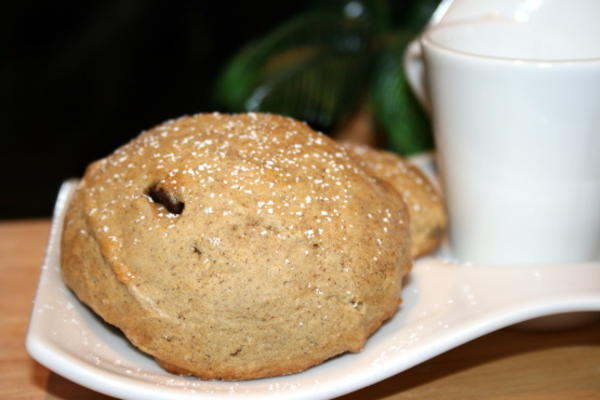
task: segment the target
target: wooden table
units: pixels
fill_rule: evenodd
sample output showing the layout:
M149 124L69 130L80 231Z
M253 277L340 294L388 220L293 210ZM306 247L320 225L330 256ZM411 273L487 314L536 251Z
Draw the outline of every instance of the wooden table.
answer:
M505 329L486 336L464 345L380 383L343 397L344 400L373 399L445 399L542 400L600 399L600 322L581 328L559 332L536 333ZM28 221L0 222L0 400L21 399L108 399L109 397L90 391L55 374L31 359L25 350L24 341L33 297L50 224L48 220L32 220Z

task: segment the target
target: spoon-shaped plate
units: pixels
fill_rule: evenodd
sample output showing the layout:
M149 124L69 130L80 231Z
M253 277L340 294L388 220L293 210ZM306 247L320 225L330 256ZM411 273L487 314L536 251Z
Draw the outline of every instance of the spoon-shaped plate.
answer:
M78 301L61 280L59 262L60 239L64 212L76 184L73 180L64 184L59 195L47 250L33 307L27 339L28 352L39 362L55 372L79 384L109 395L125 399L218 399L233 398L256 399L320 399L336 397L373 384L471 340L508 325L551 314L579 311L600 311L600 263L523 266L516 265L496 266L463 265L448 261L440 256L423 258L417 261L403 291L403 303L398 313L370 338L362 352L342 355L301 373L287 376L241 382L208 381L172 375L162 370L152 359L133 348L121 334L103 322L90 310Z

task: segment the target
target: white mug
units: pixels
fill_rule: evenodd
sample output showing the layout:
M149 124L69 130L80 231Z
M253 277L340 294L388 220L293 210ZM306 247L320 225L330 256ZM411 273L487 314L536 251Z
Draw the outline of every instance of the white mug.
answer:
M405 59L407 75L417 95L431 111L440 175L449 213L449 242L453 254L458 260L480 264L587 262L600 260L600 43L600 0L565 0L510 1L514 8L502 12L471 14L462 17L455 12L474 0L455 0L454 10L445 3L446 22L437 12L437 21L429 26L418 43L410 46Z

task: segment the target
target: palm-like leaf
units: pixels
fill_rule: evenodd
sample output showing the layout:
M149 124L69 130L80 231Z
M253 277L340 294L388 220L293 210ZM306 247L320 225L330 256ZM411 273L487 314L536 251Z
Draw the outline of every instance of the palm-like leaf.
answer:
M287 115L304 120L326 132L338 128L368 95L378 125L386 134L389 148L397 153L408 155L433 148L429 121L415 100L407 84L402 67L402 55L408 42L426 22L440 0L417 0L400 3L391 3L386 0L319 0L311 11L288 21L262 39L249 45L232 60L217 81L216 96L221 105L233 111L267 111ZM392 18L399 9L403 30L392 33Z
M369 26L359 19L349 19L334 13L316 12L302 15L288 22L261 41L250 45L234 58L218 81L216 97L229 109L238 110L275 112L299 118L323 128L329 128L346 117L356 106L368 77L370 42Z
M402 57L407 44L412 38L412 34L405 32L397 32L386 38L386 42L379 54L378 63L373 75L374 79L371 88L371 96L376 119L387 134L389 148L393 151L403 155L409 155L428 150L433 147L433 143L429 118L425 115L421 107L417 102L407 82L403 68Z

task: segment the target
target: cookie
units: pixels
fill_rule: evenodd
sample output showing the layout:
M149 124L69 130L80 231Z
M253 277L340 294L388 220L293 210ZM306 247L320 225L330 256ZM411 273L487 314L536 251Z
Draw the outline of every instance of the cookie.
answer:
M420 169L393 153L383 150L378 150L364 145L351 143L343 143L343 146L355 155L366 169L370 170L374 176L390 184L401 194L407 205L410 218L410 232L412 240L412 255L416 258L427 254L439 246L444 236L447 225L447 217L441 195Z
M342 353L360 351L368 337L399 308L402 281L412 266L408 211L400 194L389 183L373 177L345 148L297 120L269 114L212 114L196 115L169 121L143 133L110 155L88 166L67 210L62 240L61 263L63 278L72 291L106 321L119 328L136 347L154 357L166 370L205 378L231 380L251 379L299 372Z

